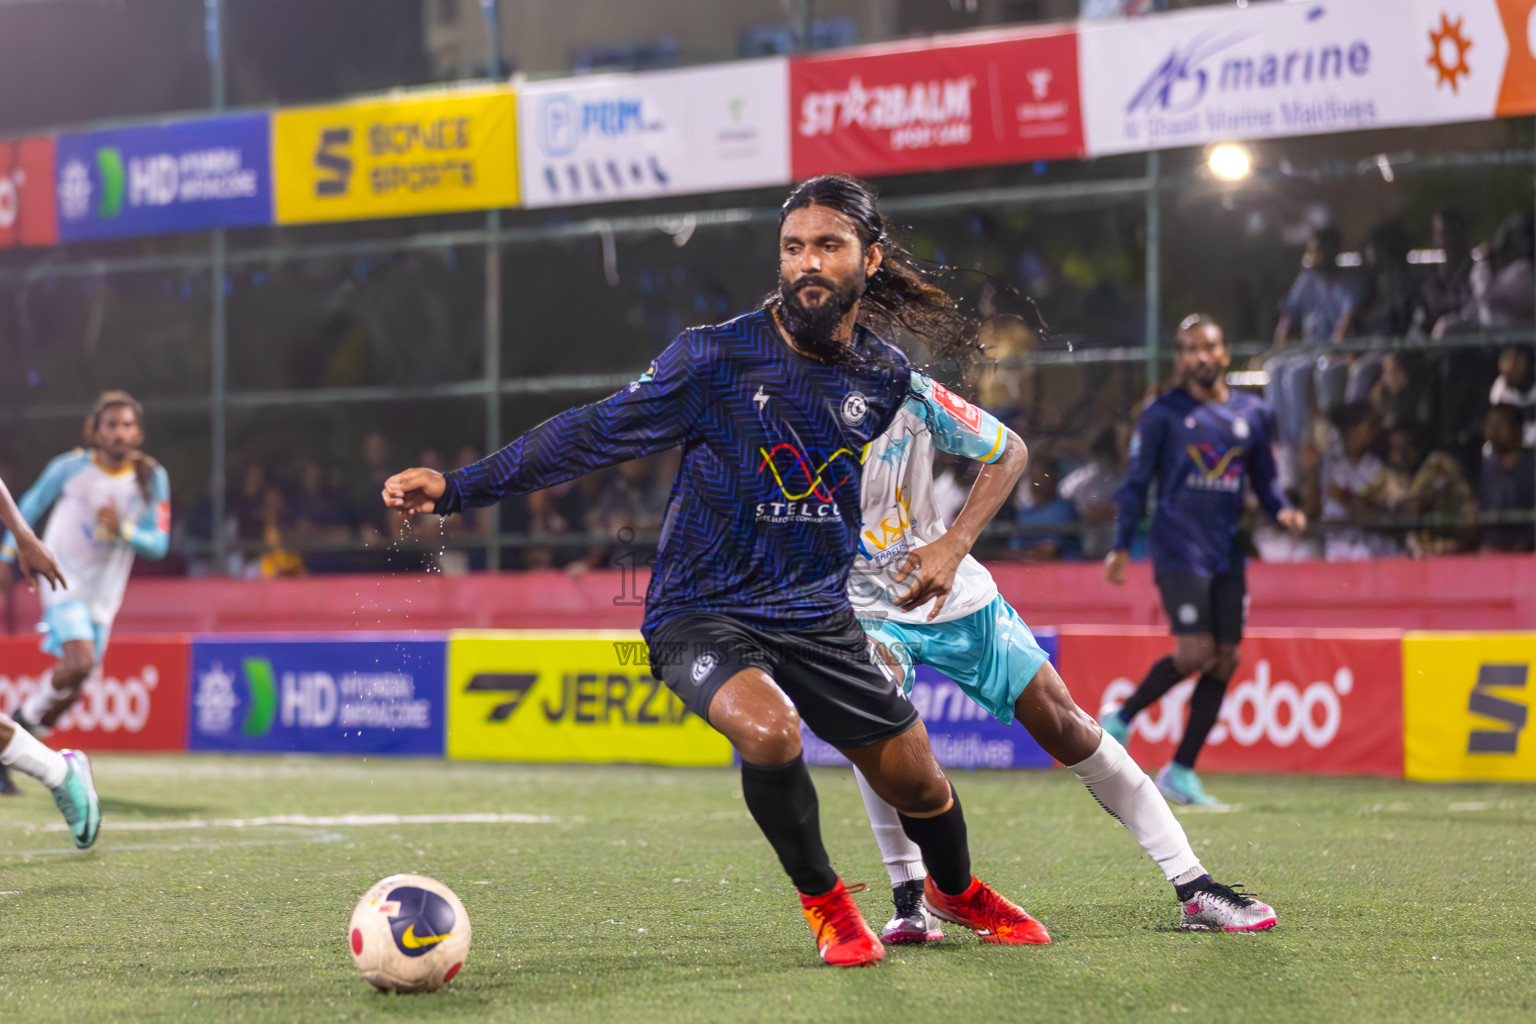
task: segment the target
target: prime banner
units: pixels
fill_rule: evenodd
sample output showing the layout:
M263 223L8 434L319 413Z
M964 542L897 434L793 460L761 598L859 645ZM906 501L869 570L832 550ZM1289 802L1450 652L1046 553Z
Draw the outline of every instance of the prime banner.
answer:
M935 39L862 49L853 53L801 58L791 61L792 167L797 180L829 171L873 175L1073 157L1082 153L1083 137L1079 105L1077 41L1073 28L1044 31Z
M687 70L583 77L528 83L519 90L519 150L524 205L533 207L780 185L789 180L787 112L787 60L776 58Z
M913 687L909 697L923 719L936 760L946 767L968 769L1036 769L1050 767L1054 762L1018 723L1000 724L964 693L956 683L935 669L921 664L916 669ZM802 726L802 736L806 760L811 764L840 765L848 764L841 754ZM1052 629L1035 631L1036 640L1055 663L1058 656L1058 637Z
M1280 3L1206 9L1124 21L1083 22L1079 34L1083 111L1088 153L1093 156L1243 139L1270 138L1487 119L1536 112L1536 58L1532 54L1534 0L1329 0L1325 3Z
M1536 634L1410 633L1404 638L1405 772L1408 778L1426 781L1507 780L1536 781L1536 740L1529 725L1536 684L1531 678L1536 659Z
M441 756L444 749L444 639L440 636L373 638L358 634L320 635L238 637L202 636L193 641L189 749L235 752L289 752Z
M1217 722L1200 757L1199 767L1210 771L1399 776L1403 773L1402 633L1396 631L1254 630L1243 639L1241 663L1227 690ZM1076 702L1096 717L1123 703L1153 664L1173 651L1173 640L1162 630L1067 626L1060 630L1060 671ZM1133 721L1129 751L1147 769L1167 764L1183 734L1194 679L1181 682Z
M518 201L514 92L502 87L428 96L362 100L342 105L287 109L273 114L272 133L276 180L276 214L280 224L392 217L515 206Z
M100 669L87 678L80 700L65 713L47 742L56 748L76 747L90 751L174 751L186 749L190 645L187 636L124 636L113 638ZM0 638L0 712L13 713L37 687L49 684L56 659L40 650L37 636Z
M65 242L264 225L272 223L272 206L269 115L257 113L162 123L58 136L54 160L58 239Z
M448 754L451 758L551 762L634 762L684 766L729 765L732 754L728 741L690 711L651 672L647 647L638 634L624 631L463 631L450 634L448 660L449 717Z

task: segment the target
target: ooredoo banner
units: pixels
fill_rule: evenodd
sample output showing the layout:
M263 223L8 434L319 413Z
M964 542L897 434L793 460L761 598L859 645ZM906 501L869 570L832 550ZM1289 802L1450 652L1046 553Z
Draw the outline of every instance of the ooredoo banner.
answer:
M792 168L797 179L834 171L873 175L1080 156L1084 142L1079 104L1077 40L1073 28L1044 31L934 39L791 61Z
M1404 640L1404 691L1406 707L1405 772L1408 778L1427 781L1502 780L1536 781L1536 737L1530 727L1536 684L1531 678L1536 659L1536 634L1409 633Z
M186 636L114 638L107 650L102 669L86 681L79 701L65 714L47 742L55 748L77 747L89 751L109 750L170 751L186 749L190 642ZM0 637L0 711L12 714L37 687L49 680L55 659L39 650L37 637Z
M0 248L52 246L58 242L57 215L54 203L55 143L51 137L36 137L0 141Z
M366 99L342 105L286 109L275 113L272 119L277 218L280 224L390 217L513 206L517 201L515 98L510 88L496 87L437 95Z
M1197 766L1211 771L1403 776L1402 639L1397 631L1253 630L1244 638L1241 662ZM1171 652L1174 641L1162 631L1109 627L1062 627L1059 637L1061 673L1076 702L1096 716L1125 702L1153 663ZM1184 681L1134 720L1129 751L1144 768L1159 767L1169 761L1183 732L1193 679Z
M450 758L546 762L633 762L689 766L730 764L730 742L686 708L650 670L648 649L638 633L622 631L463 631L450 634L448 659L449 715L448 754Z
M61 134L56 143L56 198L59 238L65 242L271 224L272 204L269 118L266 112L171 122L79 134Z
M524 205L535 207L777 185L789 181L787 61L777 58L688 70L574 78L526 84L519 92L519 151Z
M1531 58L1530 0L1411 0L1385 5L1377 0L1330 0L1326 3L1280 3L1206 9L1127 21L1083 23L1079 36L1084 118L1088 153L1097 155L1246 139L1292 136L1471 120L1529 111L1536 102L1536 58Z
M444 749L444 678L445 642L441 636L377 637L342 634L286 637L197 636L192 645L192 683L189 749L234 752L304 752L441 756Z
M934 668L921 664L916 670L910 698L923 720L936 759L946 767L968 769L1034 769L1051 767L1053 761L1017 722L1000 723L967 696L958 685ZM823 742L807 729L801 728L806 761L811 764L843 765L848 763L836 749ZM1057 637L1054 630L1035 631L1036 639L1054 662L1057 656Z

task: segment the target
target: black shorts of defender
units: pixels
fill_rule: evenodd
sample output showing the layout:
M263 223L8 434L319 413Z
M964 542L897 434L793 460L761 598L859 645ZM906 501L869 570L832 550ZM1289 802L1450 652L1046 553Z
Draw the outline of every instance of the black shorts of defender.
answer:
M1240 565L1210 577L1192 573L1160 573L1156 580L1173 635L1211 634L1218 644L1237 646L1242 639L1247 611L1246 573Z
M665 622L652 633L649 645L652 672L696 714L708 722L708 708L721 685L746 668L760 668L772 678L794 704L802 721L822 740L838 748L863 748L906 732L918 719L917 709L901 694L898 683L871 659L869 641L850 610L812 629L800 631L767 631L750 627L728 616L711 613L681 616Z

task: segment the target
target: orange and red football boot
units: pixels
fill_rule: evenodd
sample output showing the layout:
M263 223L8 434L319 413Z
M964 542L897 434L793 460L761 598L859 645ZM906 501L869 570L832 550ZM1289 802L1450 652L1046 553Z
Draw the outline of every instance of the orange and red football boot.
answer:
M970 886L961 894L954 896L945 895L935 887L931 878L926 879L924 895L927 907L936 917L971 929L982 941L997 944L1048 944L1052 941L1043 925L992 888L973 876Z
M840 878L835 887L826 894L815 896L800 895L804 915L816 941L820 956L825 963L836 966L861 966L874 964L885 957L884 947L863 917L851 894L865 890L863 883L848 888Z

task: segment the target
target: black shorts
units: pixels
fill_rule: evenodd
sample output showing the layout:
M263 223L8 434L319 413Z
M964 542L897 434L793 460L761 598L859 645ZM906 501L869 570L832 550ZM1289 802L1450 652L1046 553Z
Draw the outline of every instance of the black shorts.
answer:
M906 732L919 719L916 709L901 693L898 681L871 659L869 639L850 610L809 631L766 631L753 628L725 615L710 613L682 616L663 623L651 635L649 645L652 672L696 714L708 722L708 708L718 689L738 671L756 667L768 673L794 704L803 722L822 740L838 748L862 748Z
M1212 577L1191 573L1160 573L1156 580L1173 635L1211 634L1218 644L1237 645L1242 639L1247 610L1247 599L1245 573L1240 564Z

